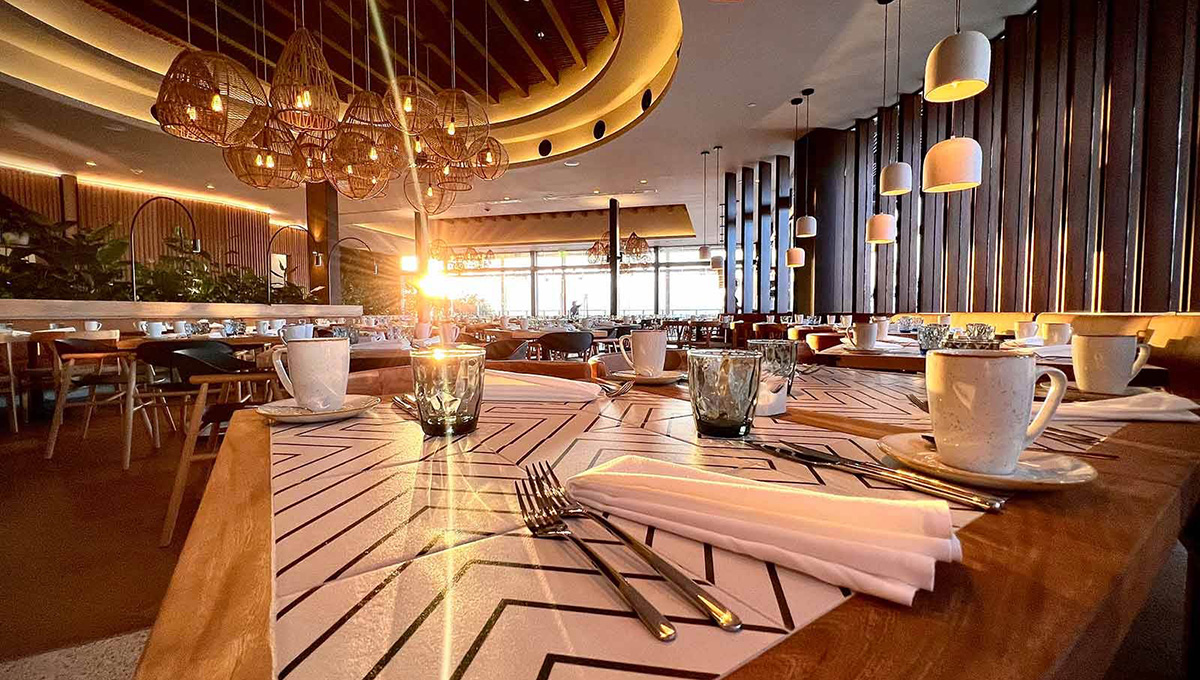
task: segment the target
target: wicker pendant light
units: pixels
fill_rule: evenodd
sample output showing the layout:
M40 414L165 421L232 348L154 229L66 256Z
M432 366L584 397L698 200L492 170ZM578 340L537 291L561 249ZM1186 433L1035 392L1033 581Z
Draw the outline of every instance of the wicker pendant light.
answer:
M636 232L631 232L630 236L625 239L622 244L622 255L626 261L635 262L644 262L649 258L650 252L650 248L648 242L643 238L637 235Z
M305 131L298 134L296 140L296 151L301 160L301 168L304 181L308 183L319 183L325 181L326 177L324 169L324 165L328 157L327 149L330 142L336 134L336 130L324 130L322 131Z
M437 107L433 125L429 130L426 139L435 153L453 161L468 161L485 141L491 129L485 107L474 97L456 86L455 15L455 2L451 0L450 42L451 48L451 88L438 93L435 99Z
M433 171L423 170L407 175L403 178L405 198L413 209L429 216L437 215L446 212L453 204L456 196L456 192L445 190L435 184L432 180Z
M472 180L475 176L470 162L444 160L442 165L434 171L433 178L436 185L448 191L460 192L472 190Z
M278 119L296 131L320 131L333 129L336 125L340 101L337 95L333 74L326 61L316 36L305 28L301 27L289 38L278 61L271 85L270 100Z
M195 51L183 50L173 61L163 79L156 102L151 108L151 113L165 133L190 141L207 141L200 127L200 111L211 102L212 96L216 91L216 85L203 59Z
M243 183L261 189L288 189L298 187L304 180L303 168L305 163L298 152L290 130L276 119L271 119L255 138L246 144L225 149L222 154L227 167Z
M485 140L481 148L475 153L471 164L475 176L488 181L496 180L505 174L509 166L509 155L504 145L494 138L489 136Z
M408 73L393 79L390 90L385 102L387 114L392 124L403 133L410 135L420 134L425 131L433 124L437 109L434 92L426 83L413 74L414 51L410 28L415 20L415 11L410 0L406 4L406 51L408 66ZM393 16L393 52L395 52L396 21Z

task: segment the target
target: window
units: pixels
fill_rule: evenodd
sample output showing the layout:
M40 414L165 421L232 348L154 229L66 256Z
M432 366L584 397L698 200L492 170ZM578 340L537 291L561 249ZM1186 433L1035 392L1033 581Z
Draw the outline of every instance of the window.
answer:
M288 255L281 253L270 253L270 273L269 280L272 288L282 286L287 282L288 260Z

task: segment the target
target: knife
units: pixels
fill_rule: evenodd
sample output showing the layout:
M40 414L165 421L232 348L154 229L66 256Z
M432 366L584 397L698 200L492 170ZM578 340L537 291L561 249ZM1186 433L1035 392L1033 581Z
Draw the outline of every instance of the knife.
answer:
M952 500L986 512L999 512L1005 503L1005 499L906 471L895 470L876 464L850 460L834 453L791 444L784 446L754 441L746 441L748 445L756 449L802 463L837 469L853 474L857 474L900 485L919 492L948 500Z

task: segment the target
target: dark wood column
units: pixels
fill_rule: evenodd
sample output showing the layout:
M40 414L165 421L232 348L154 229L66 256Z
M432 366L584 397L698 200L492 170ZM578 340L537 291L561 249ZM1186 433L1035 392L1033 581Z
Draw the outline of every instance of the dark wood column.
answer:
M756 312L769 313L774 311L774 302L771 291L771 282L773 270L774 258L772 247L773 217L773 190L771 165L761 160L757 165L756 185L758 196L755 213L757 228L757 277Z
M804 198L796 209L810 214L817 219L817 235L800 243L807 250L808 265L795 271L794 293L797 311L824 314L851 312L855 287L854 270L855 254L850 246L855 234L855 225L850 222L855 210L853 171L855 164L855 132L819 128L811 131L794 146L798 159L809 153L808 201L809 209L804 211ZM797 187L804 185L803 162L797 165ZM845 175L849 166L851 180ZM809 299L813 305L807 308Z
M813 314L815 307L814 292L815 286L814 275L817 257L816 238L796 239L790 235L791 243L806 250L806 266L791 270L793 307L794 311L799 314ZM807 182L808 187L806 192L806 175L805 154L810 141L807 136L794 142L793 146L794 170L793 184L796 194L795 204L791 207L796 216L811 215L809 206L813 205L811 196L812 190L811 181ZM820 224L818 224L818 239L821 232Z
M724 195L723 206L725 259L724 264L725 288L725 312L731 314L738 313L736 277L736 252L738 241L737 200L737 179L735 173L727 172L724 176Z
M740 243L743 252L741 296L741 312L750 313L758 309L755 298L756 284L756 270L755 266L756 246L755 209L757 202L754 180L754 169L744 166L741 170L741 236Z
M418 268L417 273L418 281L424 278L428 273L430 256L430 242L427 218L418 211L413 211L413 217L415 250L418 261ZM432 304L418 288L418 321L427 322L432 319Z
M619 211L619 202L615 198L609 200L609 238L610 256L609 261L610 283L610 314L614 316L618 315L618 283L620 252Z
M791 229L792 187L790 158L777 155L774 159L771 187L774 195L772 206L772 227L775 243L775 312L780 313L791 313L792 272L786 265L786 252L794 243Z
M341 299L340 288L340 273L336 259L330 256L329 246L339 239L338 193L327 181L319 184L306 184L306 213L309 232L315 242L311 245L315 251L322 254L323 261L319 267L309 258L309 285L314 288L320 286L325 287L316 294L323 304L339 304Z

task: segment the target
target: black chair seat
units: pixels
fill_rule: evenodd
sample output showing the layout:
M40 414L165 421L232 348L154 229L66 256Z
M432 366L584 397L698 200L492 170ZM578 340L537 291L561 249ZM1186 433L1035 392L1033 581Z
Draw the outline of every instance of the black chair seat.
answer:
M489 360L526 360L530 342L512 339L494 341L485 345L485 358Z
M539 338L539 342L544 349L550 352L567 356L574 354L585 356L591 351L593 340L593 334L589 332L554 332L544 334Z
M203 424L217 424L228 422L236 411L255 407L258 405L253 405L237 403L223 403L207 406L201 418Z

